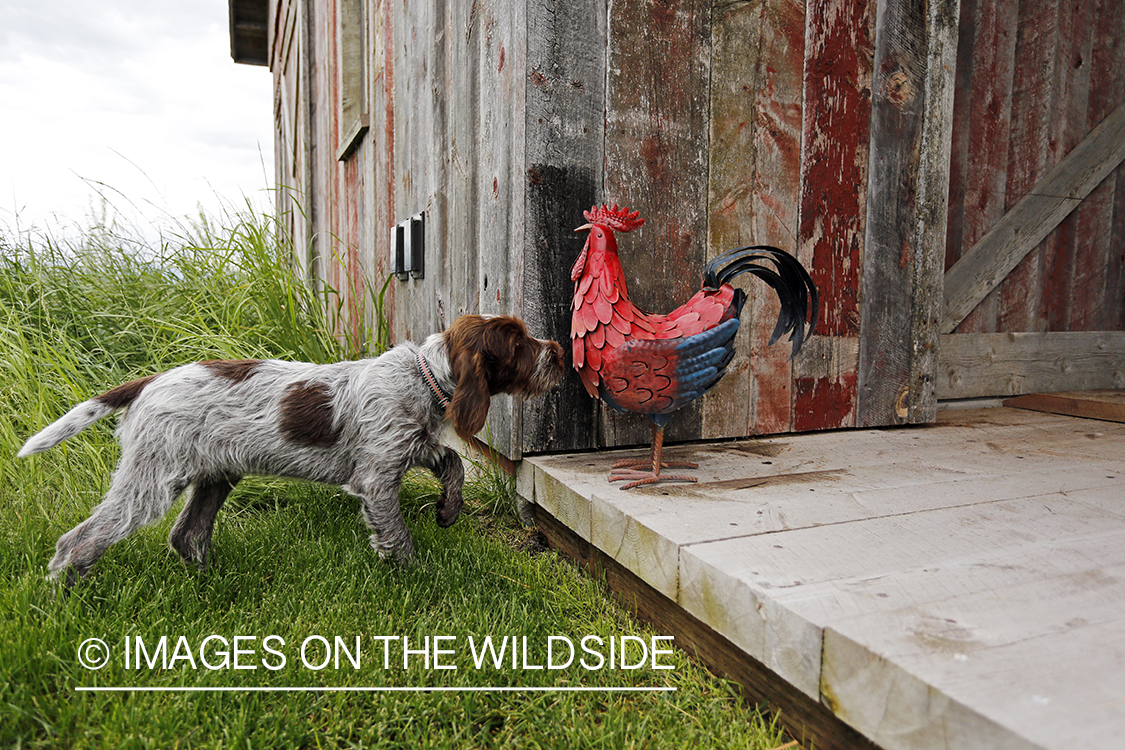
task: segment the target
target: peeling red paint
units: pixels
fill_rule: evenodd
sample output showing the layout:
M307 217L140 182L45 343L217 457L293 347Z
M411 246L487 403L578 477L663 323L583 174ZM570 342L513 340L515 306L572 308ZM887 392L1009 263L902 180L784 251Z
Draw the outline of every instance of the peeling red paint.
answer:
M798 234L803 252L812 254L812 275L824 295L817 334L835 336L858 336L858 301L864 224L871 104L870 85L873 54L868 4L864 3L834 2L809 7L809 46L806 52L804 137L806 154L802 165L801 208Z
M838 379L822 378L797 378L794 382L794 403L793 426L794 431L801 432L854 426L856 401L857 374L849 373Z
M808 5L804 84L803 157L801 167L799 245L802 257L811 261L810 273L822 293L816 335L858 337L860 332L859 298L865 226L871 108L871 84L874 52L871 8L867 2L833 1ZM792 428L799 431L855 426L857 373L854 369L835 378L795 379Z

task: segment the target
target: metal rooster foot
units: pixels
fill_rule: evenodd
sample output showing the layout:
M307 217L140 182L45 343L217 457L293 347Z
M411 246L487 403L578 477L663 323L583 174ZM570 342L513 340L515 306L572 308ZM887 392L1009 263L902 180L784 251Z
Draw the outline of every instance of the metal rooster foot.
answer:
M625 490L662 481L676 481L697 482L697 477L680 474L660 474L663 468L698 468L698 464L690 462L662 462L663 428L653 424L652 429L651 451L649 459L622 459L614 462L609 478L609 482L633 480L622 486ZM650 466L651 470L645 471L629 468L637 466Z

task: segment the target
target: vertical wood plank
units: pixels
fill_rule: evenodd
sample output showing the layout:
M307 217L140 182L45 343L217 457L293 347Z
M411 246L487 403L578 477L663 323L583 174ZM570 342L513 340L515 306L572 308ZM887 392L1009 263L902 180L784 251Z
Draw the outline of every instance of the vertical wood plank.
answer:
M342 173L343 195L341 195L343 231L341 237L344 254L342 272L345 280L346 298L346 321L351 350L356 351L364 345L365 305L367 288L365 268L358 250L363 239L360 208L363 204L361 177L366 149L359 145L344 163L337 166Z
M524 236L525 85L526 23L523 4L509 0L482 0L478 4L480 19L479 57L480 115L477 137L480 187L478 191L479 234L475 243L480 284L478 292L480 313L521 313L524 263L523 248L510 239ZM492 445L513 461L522 457L523 405L521 399L506 396L494 399L489 418Z
M411 143L413 127L419 126L412 103L417 87L415 59L407 55L408 40L412 40L417 31L414 19L403 11L401 3L391 2L393 17L391 28L393 37L390 41L395 86L390 92L390 107L394 110L393 128L394 148L391 153L395 178L395 203L390 207L393 224L409 216L407 206L414 206L413 180L414 174ZM391 283L395 286L396 322L395 338L399 341L413 339L425 323L420 318L414 302L414 288L409 281L396 280Z
M1012 137L1009 149L1007 208L1011 208L1022 197L1030 191L1050 166L1058 161L1058 155L1050 139L1050 130L1058 106L1054 94L1059 37L1058 22L1058 3L1054 0L1028 0L1021 3L1013 83ZM1038 315L1040 294L1042 287L1042 248L1026 256L1000 287L997 331L1039 331L1044 327Z
M805 8L799 0L768 0L762 3L738 3L713 8L710 132L708 255L751 244L767 244L795 250L799 185ZM746 276L747 299L736 344L736 354L725 376L702 403L704 434L731 435L784 432L792 427L790 350L783 345L770 347L767 342L779 309L776 294L765 285Z
M394 87L393 44L394 11L392 0L374 0L370 15L370 31L368 96L371 126L369 130L370 148L370 162L367 174L370 191L361 197L370 208L367 223L369 227L371 261L375 274L374 280L381 285L391 270L391 258L393 250L391 228L395 221L394 121L393 96ZM387 288L384 307L393 344L399 316L396 313L396 285L392 282Z
M969 108L972 100L976 44L980 22L979 16L982 3L978 0L960 0L957 57L950 159L950 183L949 208L947 220L945 268L950 268L961 255L966 205L966 172L968 167L970 138L973 124L969 116Z
M1106 278L1105 312L1103 327L1107 330L1125 330L1125 169L1118 167L1114 195L1113 218L1109 246L1111 255Z
M301 98L304 88L301 83L304 75L302 58L298 41L298 10L295 3L285 0L277 0L276 15L271 18L276 35L273 39L274 56L272 62L275 85L275 176L278 188L275 206L280 223L293 244L292 264L304 275L306 269L300 260L307 257L307 233L304 222L303 199L300 193L304 180L304 154L306 145L302 140L304 119Z
M871 105L871 84L874 35L872 9L868 3L839 0L814 0L807 5L804 74L804 95L798 236L800 256L821 292L821 309L816 334L835 337L858 337L860 329L859 287L864 241ZM798 377L794 380L793 427L799 431L854 426L857 375L854 370L841 373L835 378Z
M351 351L358 351L363 344L364 304L366 288L364 269L358 250L361 239L360 208L363 204L360 194L362 166L365 159L365 149L359 143L342 162L339 157L344 141L350 134L348 129L359 117L361 99L354 82L362 48L362 29L358 24L358 18L345 18L346 9L342 0L334 0L327 4L326 33L331 51L329 133L328 153L334 157L335 165L327 166L334 174L329 202L331 209L329 275L339 295L340 320L335 321L337 333Z
M324 286L337 290L341 288L337 241L333 230L337 227L339 184L337 165L325 158L326 153L334 154L337 146L337 132L335 118L338 77L336 24L335 15L337 0L322 1L314 4L311 16L316 62L312 69L315 81L314 119L317 135L313 150L317 224L315 248L320 280ZM339 338L340 332L337 327L332 333Z
M310 173L311 188L309 206L312 229L311 243L317 279L328 279L335 289L339 286L338 263L333 262L334 242L333 237L336 189L335 143L334 138L335 126L333 122L335 77L333 33L335 28L333 15L334 3L305 3L308 10L310 87L309 91L310 121L309 139L311 168Z
M1125 331L1125 166L1119 166L1112 184L1112 201L1106 196L1107 211L1112 212L1105 243L1104 262L1095 256L1092 263L1106 269L1104 286L1099 285L1092 288L1105 290L1100 316L1091 315L1093 328L1097 330ZM1125 48L1120 33L1113 30L1114 25L1099 23L1094 62L1094 71L1104 71L1104 78L1099 78L1092 92L1091 122L1112 110L1115 102L1125 100ZM1096 18L1125 18L1125 0L1103 0Z
M1013 62L1016 40L1017 4L979 0L966 4L975 11L971 18L962 12L962 34L967 27L976 31L971 50L972 80L965 105L968 122L968 159L963 175L965 201L960 243L954 248L947 242L946 267L951 267L961 255L975 244L1004 215L1011 117ZM960 324L959 332L987 332L995 330L998 294L993 292Z
M944 302L942 293L951 129L958 12L957 0L926 3L915 0L893 0L879 5L877 12L871 143L872 155L867 207L866 255L863 264L863 334L860 341L858 426L931 421L937 416L934 379L940 319Z
M303 211L306 224L306 236L307 257L300 258L302 270L314 284L320 282L317 238L320 197L318 191L320 187L316 169L316 137L318 132L315 114L317 110L318 84L314 63L316 53L315 38L313 31L315 10L310 3L302 2L297 32L302 62L300 87L301 125L303 133L300 137L304 152L302 156L303 177L300 189L305 205Z
M448 161L447 228L449 246L454 249L449 255L449 274L458 282L450 289L451 299L438 301L440 324L445 327L460 315L476 311L479 302L477 298L479 263L475 248L479 234L477 205L479 188L476 154L477 124L479 120L479 38L481 33L476 3L451 2L446 5L449 62L446 71L449 105L447 110L449 141L446 153Z
M1090 129L1087 125L1090 88L1090 68L1088 64L1092 50L1093 7L1091 2L1068 3L1060 2L1058 8L1059 48L1055 51L1058 59L1055 70L1054 95L1058 103L1050 131L1051 141L1057 145L1056 163L1064 157L1086 136ZM1046 331L1066 331L1070 314L1070 289L1075 270L1078 238L1077 232L1084 206L1080 206L1075 212L1065 218L1048 237L1042 249L1042 288L1037 315Z
M569 273L585 238L572 230L584 222L582 213L600 199L604 165L607 5L599 0L535 0L528 5L525 66L512 70L524 78L526 95L525 148L526 217L524 231L523 315L536 334L564 343L569 341L572 288ZM557 390L523 406L523 449L528 452L598 447L598 402L588 396L568 364L567 374Z
M665 314L686 301L697 291L706 259L708 131L711 2L703 0L624 0L612 3L609 10L609 42L607 70L604 200L639 210L646 223L640 230L618 236L619 252L633 301L643 309ZM618 415L605 408L602 419L606 445L648 443L650 429L648 420L637 415ZM667 440L696 439L703 434L698 400L679 411L666 429Z
M445 93L448 88L444 79L446 61L444 8L432 2L393 5L393 54L394 86L392 90L394 114L394 169L396 180L392 225L420 211L427 212L425 278L396 281L396 340L419 340L441 328L441 308L450 295L448 260L449 246L445 230L445 204L448 137ZM463 252L471 254L476 246L469 244Z
M1074 272L1070 280L1067 331L1120 330L1120 311L1125 292L1121 284L1121 267L1125 259L1120 235L1114 240L1113 231L1114 205L1118 187L1125 178L1125 169L1119 168L1089 195L1077 211L1078 228ZM1120 25L1101 23L1095 19L1125 18L1125 2L1121 0L1099 0L1092 2L1092 18L1086 19L1091 39L1090 54L1085 60L1075 60L1074 64L1087 66L1091 77L1085 126L1088 131L1096 126L1125 99L1125 46L1122 42Z
M429 334L443 329L441 301L451 299L459 285L450 272L452 255L462 253L475 257L478 248L475 244L455 250L449 239L448 201L450 177L449 157L450 125L448 74L451 36L445 2L432 0L421 20L422 25L412 41L417 53L424 53L413 63L420 68L420 88L416 93L421 122L413 131L411 147L415 154L415 168L424 168L424 175L415 174L414 205L406 207L402 218L424 210L426 243L424 278L411 280L417 304L421 309L419 320L424 329L415 333L414 340L421 340Z

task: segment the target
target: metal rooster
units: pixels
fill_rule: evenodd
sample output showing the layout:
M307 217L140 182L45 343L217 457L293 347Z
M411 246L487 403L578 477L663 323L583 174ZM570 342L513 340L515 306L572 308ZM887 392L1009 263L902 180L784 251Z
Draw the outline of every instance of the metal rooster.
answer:
M570 275L574 285L571 332L573 364L590 396L599 397L616 411L646 414L652 423L651 461L626 459L615 463L609 481L629 481L622 490L665 480L697 481L693 476L660 473L663 468L697 468L697 463L662 463L663 429L675 411L704 394L721 379L734 354L734 343L746 294L729 283L742 273L754 274L777 292L782 307L769 344L789 332L794 356L816 325L818 291L800 261L782 250L762 245L733 249L705 264L702 289L683 305L667 315L646 313L630 301L613 231L629 232L644 224L638 213L612 206L595 207L584 213L588 223L574 230L590 232ZM650 471L633 468L652 465Z

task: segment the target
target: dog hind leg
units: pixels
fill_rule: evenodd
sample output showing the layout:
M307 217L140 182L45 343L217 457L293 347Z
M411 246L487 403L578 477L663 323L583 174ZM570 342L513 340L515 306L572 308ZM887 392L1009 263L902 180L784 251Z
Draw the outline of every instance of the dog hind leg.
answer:
M202 570L206 569L214 525L217 515L229 493L240 480L241 476L222 476L215 478L198 478L190 485L185 503L169 535L169 544L185 562L193 563Z
M68 587L87 574L90 569L112 544L123 539L137 529L162 517L187 485L186 479L176 479L169 475L153 476L137 471L134 463L126 454L115 472L110 488L102 502L95 508L87 519L62 536L57 542L55 555L48 565L49 577L54 579L66 570L64 583Z

